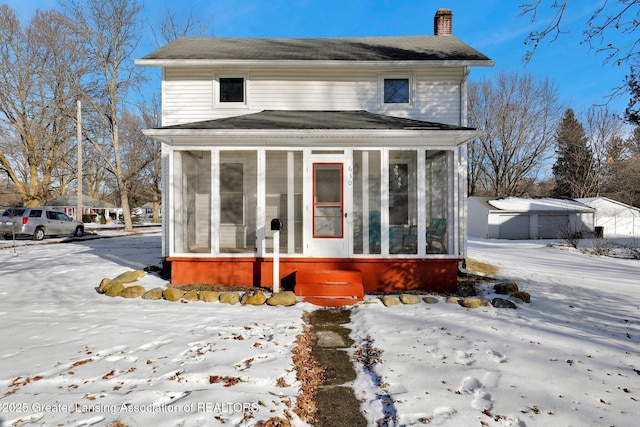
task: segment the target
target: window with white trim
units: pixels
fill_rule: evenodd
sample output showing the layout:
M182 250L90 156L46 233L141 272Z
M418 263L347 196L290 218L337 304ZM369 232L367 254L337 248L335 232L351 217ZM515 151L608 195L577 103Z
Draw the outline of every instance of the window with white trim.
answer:
M405 107L413 107L415 97L414 92L414 76L404 74L394 75L380 75L379 80L379 100L380 106L384 108Z
M229 74L225 74L215 75L214 86L214 93L215 105L219 106L230 107L246 106L248 104L247 99L247 76L243 73L231 73Z
M404 104L409 103L409 78L392 78L390 79L384 79L384 91L383 100L385 104Z

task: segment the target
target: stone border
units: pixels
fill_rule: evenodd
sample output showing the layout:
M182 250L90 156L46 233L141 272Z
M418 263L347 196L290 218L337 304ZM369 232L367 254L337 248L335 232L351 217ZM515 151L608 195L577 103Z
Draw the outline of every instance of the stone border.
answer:
M168 287L164 289L159 287L149 290L139 285L125 286L137 281L151 271L155 271L155 267L148 267L143 270L126 271L112 279L104 278L96 289L98 293L112 297L137 298L152 300L180 301L185 302L197 301L208 302L219 302L224 304L284 306L296 305L297 297L293 291L284 291L268 295L261 290L252 289L245 292L201 290L194 289L186 290L174 287ZM490 300L481 296L463 297L451 296L444 298L445 303L455 303L469 309L487 306L516 309L518 304L530 303L530 295L526 292L520 291L517 284L513 282L500 282L493 285L494 293L502 295L509 295L508 299L496 297ZM398 305L415 305L423 302L427 304L438 304L441 298L430 296L422 296L411 293L402 293L398 295L383 295L379 299L386 308ZM363 304L372 304L376 301L364 301Z

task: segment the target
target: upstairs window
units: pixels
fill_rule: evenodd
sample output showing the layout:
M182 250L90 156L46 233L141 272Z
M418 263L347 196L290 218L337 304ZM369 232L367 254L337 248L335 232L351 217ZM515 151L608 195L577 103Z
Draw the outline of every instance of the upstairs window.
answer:
M383 102L386 104L408 104L410 101L410 87L408 78L384 78L384 87Z
M245 99L245 85L244 78L240 77L221 77L219 80L219 102L224 103L244 103Z
M241 71L232 71L214 75L213 84L213 94L214 108L246 108L249 103L249 84L248 73Z

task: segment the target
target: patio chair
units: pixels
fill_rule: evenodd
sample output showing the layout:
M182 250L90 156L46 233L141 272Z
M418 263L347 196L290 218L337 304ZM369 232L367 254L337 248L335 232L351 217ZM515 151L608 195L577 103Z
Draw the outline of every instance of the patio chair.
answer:
M370 251L373 253L379 253L381 241L381 219L380 212L376 211L371 211L369 215L369 241Z
M446 218L432 218L430 223L426 230L426 234L427 252L433 252L437 250L434 248L433 243L437 242L440 246L440 253L447 253L446 244ZM403 236L403 247L410 247L417 248L417 240L416 227L412 226L408 234Z
M432 218L431 222L429 226L426 231L426 240L428 251L433 247L433 242L438 242L440 246L442 254L447 252L445 240L446 236L446 218Z

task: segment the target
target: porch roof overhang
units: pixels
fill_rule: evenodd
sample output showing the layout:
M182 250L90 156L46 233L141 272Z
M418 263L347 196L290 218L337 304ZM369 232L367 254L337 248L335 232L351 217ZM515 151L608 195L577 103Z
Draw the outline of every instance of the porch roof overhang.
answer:
M385 145L395 140L401 146L412 140L415 145L435 144L460 146L477 137L480 133L472 128L371 113L366 111L295 111L267 110L256 113L213 120L194 122L144 130L145 135L155 138L168 144L173 144L179 140L188 140L192 143L210 143L220 139L234 139L234 144L244 140L247 145L283 145L282 139L287 139L287 145L308 145L311 139L332 139L332 145L366 145L373 140L384 141Z

